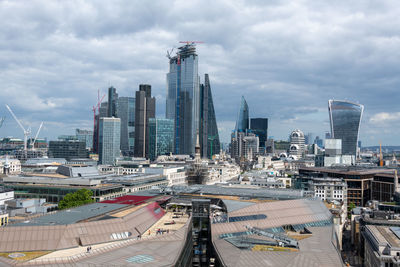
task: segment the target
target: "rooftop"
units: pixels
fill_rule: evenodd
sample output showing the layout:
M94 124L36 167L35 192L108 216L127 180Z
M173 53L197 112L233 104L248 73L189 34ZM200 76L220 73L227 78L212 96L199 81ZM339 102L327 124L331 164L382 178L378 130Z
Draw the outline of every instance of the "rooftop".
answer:
M121 209L129 205L118 204L100 203L93 203L86 205L82 206L65 210L59 211L53 214L43 216L35 218L29 221L12 225L13 226L31 226L60 225L64 225L76 223L84 220L111 212Z
M212 223L212 237L215 248L224 266L338 266L342 266L340 254L334 245L332 221L332 216L321 200L315 199L299 199L293 200L256 203L230 212L228 211L229 222ZM277 242L276 240L285 240L292 244L288 247L281 247L273 244ZM254 231L259 231L268 234L255 236ZM310 232L304 233L299 232L306 228ZM286 228L291 228L293 232L287 232ZM242 247L247 242L250 247Z

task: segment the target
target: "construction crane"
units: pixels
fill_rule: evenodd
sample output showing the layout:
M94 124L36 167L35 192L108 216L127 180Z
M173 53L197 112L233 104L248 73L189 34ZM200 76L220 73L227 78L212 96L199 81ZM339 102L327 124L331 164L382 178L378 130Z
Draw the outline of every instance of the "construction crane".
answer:
M24 151L27 151L27 141L29 134L30 136L31 130L29 127L27 130L26 130L13 112L10 107L6 104L5 106L9 111L20 127L23 131L24 137Z
M41 122L41 123L36 134L34 139L31 145L31 149L34 150L34 145L37 139L41 129L43 125L43 122Z

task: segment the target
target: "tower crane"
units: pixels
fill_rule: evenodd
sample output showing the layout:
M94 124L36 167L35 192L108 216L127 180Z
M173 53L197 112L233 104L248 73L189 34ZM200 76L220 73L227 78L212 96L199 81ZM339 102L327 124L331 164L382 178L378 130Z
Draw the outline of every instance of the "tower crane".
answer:
M34 145L37 139L41 129L43 125L43 122L41 122L41 123L36 134L34 139L31 145L31 149L34 150Z
M27 151L27 141L29 134L30 136L31 130L29 127L26 131L22 124L13 112L10 107L6 104L5 106L9 111L20 127L23 131L24 137L24 151Z

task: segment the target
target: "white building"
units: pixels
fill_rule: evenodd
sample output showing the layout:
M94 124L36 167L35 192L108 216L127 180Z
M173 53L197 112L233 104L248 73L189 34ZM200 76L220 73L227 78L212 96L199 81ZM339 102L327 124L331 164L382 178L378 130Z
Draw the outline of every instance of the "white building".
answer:
M314 191L316 197L318 197L325 201L332 201L336 200L345 203L347 207L347 186L346 182L339 178L333 178L326 177L322 178L312 178L309 182L309 190Z
M325 142L325 151L324 162L324 166L327 167L334 165L351 165L355 163L355 156L353 155L342 155L342 140L340 139L326 139Z
M8 174L16 175L21 173L21 164L19 160L14 158L8 158L8 156L4 157L0 157L0 174L4 174L4 170L8 167L9 171Z
M238 178L240 174L240 168L239 166L235 164L231 164L227 162L219 162L217 163L208 165L209 176L207 184L221 183L226 182L232 179Z
M2 206L4 205L6 201L13 200L14 198L14 191L13 189L9 189L0 187L0 206Z
M293 131L290 136L290 145L289 152L290 156L291 156L296 159L299 159L304 155L305 151L305 139L304 134L301 130L297 129Z
M151 174L161 174L167 178L168 182L168 186L179 185L186 185L187 183L187 177L185 169L182 165L178 167L155 167L143 168L144 172L144 173Z

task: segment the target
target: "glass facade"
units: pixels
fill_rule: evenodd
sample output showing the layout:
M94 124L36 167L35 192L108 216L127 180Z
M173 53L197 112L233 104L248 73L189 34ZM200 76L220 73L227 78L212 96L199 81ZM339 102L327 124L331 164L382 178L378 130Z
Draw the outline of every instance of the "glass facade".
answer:
M134 128L135 118L135 98L131 97L119 97L117 101L117 115L119 119L120 117L121 123L121 130L120 147L123 154L129 156L133 155L135 127Z
M155 160L159 155L163 155L168 154L173 152L174 127L174 120L167 119L163 119L149 118L149 154L150 160Z
M92 149L93 147L93 131L88 130L76 129L76 135L77 139L86 143L86 149Z
M251 121L251 131L259 137L259 141L260 147L265 147L265 142L267 141L268 123L268 118L252 118Z
M200 109L199 94L198 60L194 44L189 44L178 48L179 50L176 56L170 58L170 70L167 76L167 86L166 119L174 119L174 154L194 154L194 150L197 130L199 125L199 113Z
M116 158L120 156L120 140L121 120L118 118L111 118L106 117L100 118L99 129L99 160L100 164L110 165L114 164Z
M358 104L346 101L328 100L328 106L330 119L331 131L331 137L335 139L342 139L342 155L356 155L357 151L357 146L360 124L364 107L363 105Z
M212 156L220 152L220 143L214 107L209 78L208 74L205 74L205 83L200 88L200 119L199 132L200 144L202 149L201 154L202 157L212 158Z
M236 124L236 131L241 131L245 132L248 128L249 130L249 109L246 101L244 97L242 96L240 108L237 121Z

